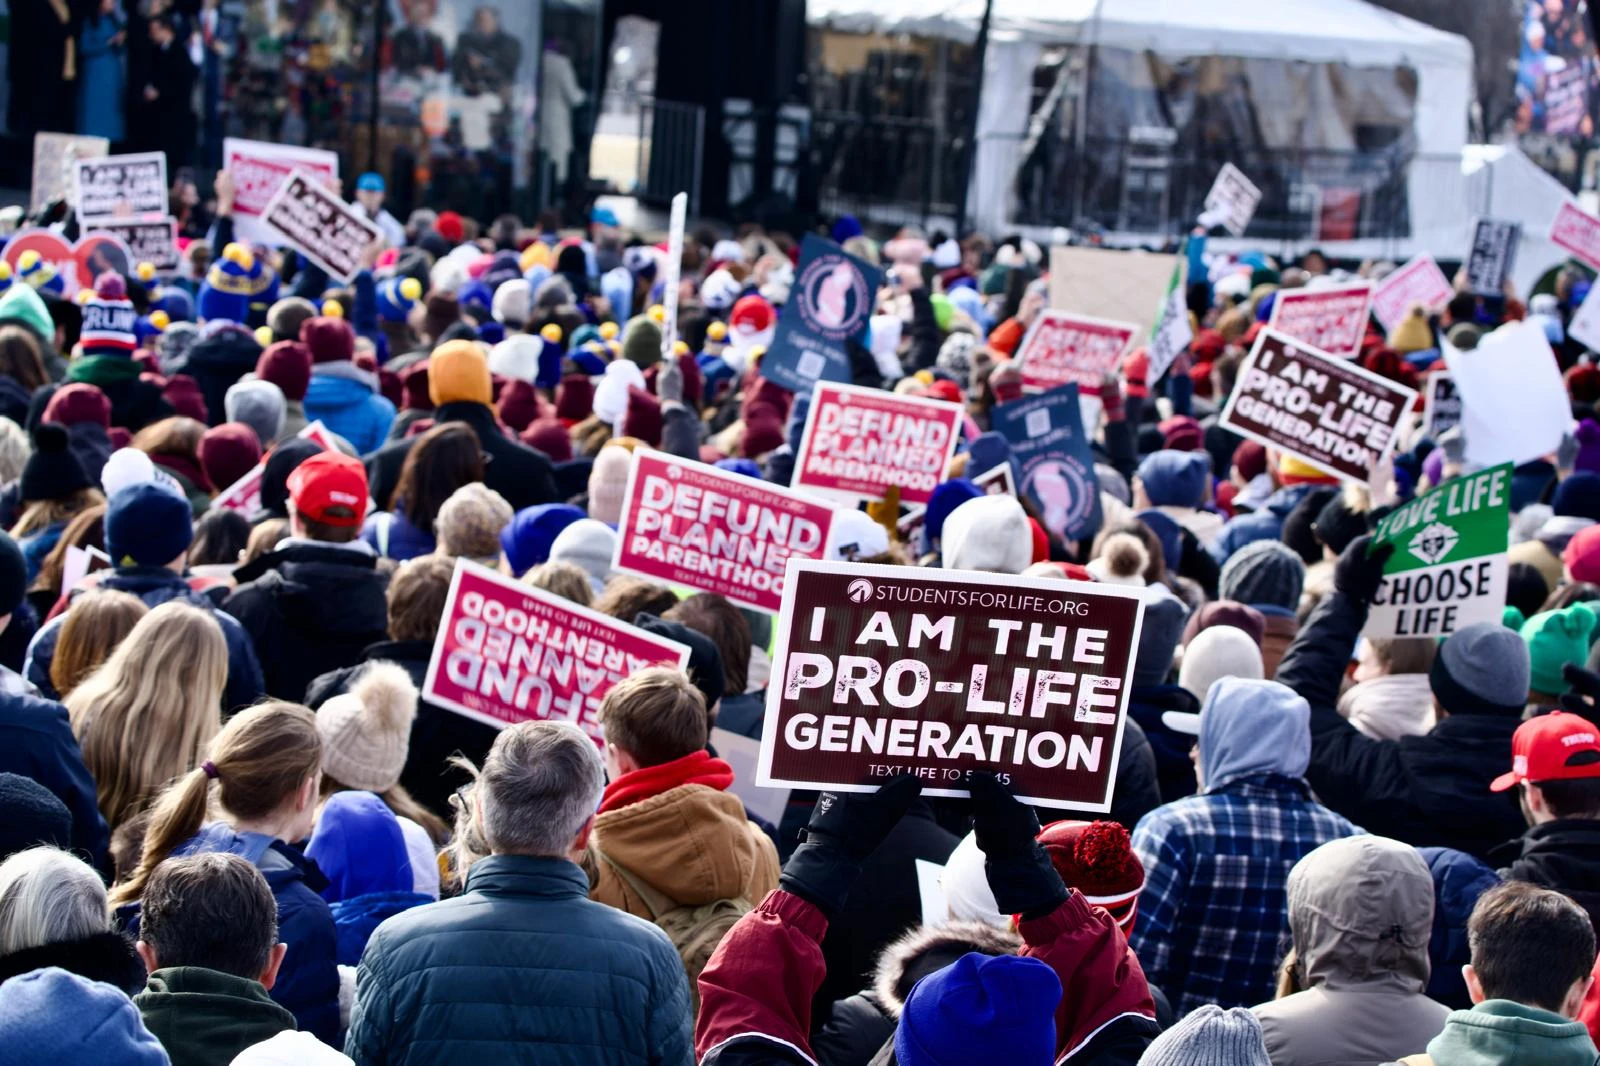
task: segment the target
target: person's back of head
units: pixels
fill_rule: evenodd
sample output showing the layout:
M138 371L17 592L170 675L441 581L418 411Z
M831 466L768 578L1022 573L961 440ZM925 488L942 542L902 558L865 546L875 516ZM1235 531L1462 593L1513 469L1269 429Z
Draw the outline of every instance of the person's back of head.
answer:
M403 831L398 818L377 794L365 791L342 791L328 797L305 851L330 883L323 896L333 903L375 893L411 892L415 883Z
M1589 988L1596 957L1596 935L1585 911L1565 895L1524 882L1510 881L1490 889L1480 897L1467 924L1471 961L1464 971L1470 997L1475 1004L1495 998L1552 1012L1574 1018Z
M695 593L661 616L667 620L678 622L706 636L716 645L723 667L725 696L743 694L747 688L749 660L753 646L748 622L741 611L722 596L709 593Z
M63 702L76 687L108 659L150 609L143 601L127 592L105 588L92 588L79 595L63 618L50 668L51 682Z
M631 624L638 614L647 613L659 616L678 605L678 598L671 590L663 585L642 578L619 576L611 579L593 605L593 610Z
M109 985L84 978L52 966L0 983L0 1046L23 1062L94 1063L98 1066L169 1066L168 1053L146 1028L138 1010L124 993Z
M292 531L297 536L329 543L349 543L358 537L365 517L368 500L368 489L365 469L360 460L332 451L324 451L310 457L294 469L287 477L288 505Z
M568 858L587 843L588 833L604 788L604 765L594 741L571 723L542 721L520 723L503 730L496 739L484 763L473 793L484 841L492 854Z
M30 848L43 845L66 849L72 846L73 815L60 798L33 779L19 774L0 772L0 861Z
M465 558L487 566L497 565L501 555L500 535L512 519L514 512L509 503L499 494L479 481L461 486L439 507L435 524L438 553L453 558Z
M211 508L194 525L194 538L190 548L189 561L191 566L216 565L237 566L248 544L252 529L249 522L241 512L220 508Z
M263 874L249 861L237 855L214 852L166 860L151 873L142 900L138 950L152 974L159 969L199 967L259 982L270 990L286 948L278 943L277 907L271 890Z
M1448 715L1521 716L1530 688L1530 659L1527 646L1518 633L1497 622L1485 622L1464 627L1451 634L1440 646L1429 671L1430 686L1438 709Z
M620 774L677 760L705 748L708 739L709 723L704 698L681 671L664 668L650 668L628 676L610 689L599 710L599 719L606 731L608 768L614 781Z
M893 1038L896 1061L903 1066L932 1066L937 1063L974 1062L987 1058L997 1047L1004 1047L1008 1059L1020 1066L1041 1066L1054 1060L1056 1048L1055 1012L1063 994L1060 979L1052 968L1040 959L1008 955L993 956L972 952L917 982L906 1000Z
M390 579L387 591L388 634L391 640L399 642L431 642L435 640L454 569L454 560L442 556L429 554L402 563Z
M1211 684L1199 720L1198 767L1203 787L1209 791L1239 778L1265 774L1276 774L1293 778L1303 777L1310 760L1310 709L1306 700L1287 687L1274 681L1224 678Z
M593 590L587 574L574 563L562 561L547 561L536 566L526 572L521 579L524 584L566 599L581 606L588 607L593 603Z
M1291 870L1287 881L1288 918L1294 949L1296 986L1303 988L1325 983L1344 987L1402 979L1412 991L1421 992L1431 974L1428 950L1435 908L1434 884L1427 865L1414 847L1384 837L1362 835L1326 842L1303 857Z
M408 451L400 472L392 498L386 502L389 509L403 512L413 525L426 532L431 532L441 507L461 486L482 481L485 472L482 446L472 428L462 423L454 422L435 426L420 436Z
M91 867L67 852L51 847L35 847L12 855L0 865L0 956L58 943L80 940L108 931L110 925L104 883Z
M1153 1040L1138 1060L1141 1066L1271 1066L1260 1021L1246 1008L1225 1009L1210 1003L1192 1012Z

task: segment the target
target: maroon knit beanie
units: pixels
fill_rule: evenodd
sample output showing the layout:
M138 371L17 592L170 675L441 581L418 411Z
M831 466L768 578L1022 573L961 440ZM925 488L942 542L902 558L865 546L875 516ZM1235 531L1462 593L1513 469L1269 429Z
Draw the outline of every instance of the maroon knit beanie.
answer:
M344 318L317 317L307 320L301 327L300 340L310 351L314 363L321 364L353 361L355 351L355 331Z
M309 386L313 360L309 348L297 341L281 341L273 344L266 349L258 360L255 373L259 379L276 384L288 401L303 401Z

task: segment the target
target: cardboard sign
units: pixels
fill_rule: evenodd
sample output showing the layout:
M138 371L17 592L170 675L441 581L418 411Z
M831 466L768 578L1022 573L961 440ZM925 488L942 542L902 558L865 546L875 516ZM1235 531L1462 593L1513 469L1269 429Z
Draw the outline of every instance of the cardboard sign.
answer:
M925 506L945 471L959 439L963 410L958 404L890 393L883 390L820 381L815 385L795 469L794 487L851 500L881 500L890 487L899 486L902 505Z
M1397 508L1380 520L1375 530L1370 551L1389 543L1395 551L1384 567L1384 579L1370 610L1364 634L1370 638L1445 637L1465 626L1483 622L1499 623L1506 600L1510 489L1513 466L1508 463L1470 475L1455 478Z
M235 189L234 224L236 239L244 242L281 245L285 237L260 218L278 190L296 168L331 179L339 176L338 154L330 151L231 138L224 139L223 167L231 173Z
M1183 258L1177 255L1083 247L1056 246L1050 250L1049 307L1112 320L1140 324L1131 343L1137 345L1143 342L1152 307L1157 306L1167 293L1173 271L1180 267Z
M367 248L382 237L382 230L361 212L329 191L316 176L297 169L280 187L262 216L262 220L283 234L287 242L337 281L348 285L360 270L362 257Z
M1047 390L1068 383L1076 384L1081 391L1097 392L1104 374L1117 369L1139 327L1131 323L1111 321L1057 310L1045 310L1038 315L1017 351L1024 388Z
M1396 434L1416 398L1415 392L1350 363L1319 351L1272 330L1264 330L1240 369L1237 383L1219 421L1223 427L1292 454L1334 475L1365 483L1371 471L1393 449Z
M1408 315L1414 306L1421 306L1426 313L1431 313L1446 305L1454 294L1453 288L1431 255L1424 253L1387 275L1373 291L1372 312L1386 331L1392 330Z
M814 234L805 235L789 301L782 307L771 346L760 363L763 377L797 394L809 393L817 381L851 382L852 376L849 346L865 344L876 292L883 282L883 271L843 251L838 245Z
M35 133L29 214L35 214L52 202L66 197L71 190L76 164L79 160L104 158L109 152L110 143L107 138L48 132Z
M1021 481L1019 488L1038 505L1045 528L1064 540L1084 540L1094 535L1101 523L1100 490L1088 437L1084 430L1077 386L1068 384L1049 392L1000 405L991 413L991 425L1009 441Z
M1482 466L1526 462L1556 452L1572 422L1570 402L1556 357L1537 320L1507 325L1484 335L1476 349L1463 353L1446 344L1442 352L1461 399L1465 454L1468 461Z
M605 742L596 712L612 685L640 670L657 666L684 668L690 649L463 559L458 558L422 690L422 698L475 720L501 727L527 721L567 721L580 727L600 746Z
M992 771L1025 803L1104 813L1109 810L1143 611L1143 598L1134 590L1104 585L959 571L794 560L790 565L767 697L759 783L780 786L870 792L896 774L909 773L923 779L925 796L964 796L970 771Z
M92 230L109 234L120 240L128 249L132 265L149 262L157 271L174 271L181 263L176 243L178 230L176 220L170 216L163 219L147 221L102 221L95 224Z
M715 726L710 732L710 743L717 753L734 770L734 782L727 790L738 797L748 811L776 827L781 823L789 797L788 789L762 787L756 783L760 756L760 741Z
M257 465L232 485L223 490L212 501L213 507L240 512L252 521L261 511L261 490L267 459L265 454ZM319 420L307 425L297 436L314 441L325 451L337 450L332 436Z
M1600 269L1600 220L1584 211L1571 201L1565 201L1552 221L1549 240L1589 266Z
M165 152L151 152L76 161L75 167L75 200L77 216L87 229L102 219L128 220L158 218L167 214L169 204Z
M680 277L688 196L684 191L674 196L671 202L668 247L665 266L663 291L664 317L662 324L661 356L663 360L675 359L674 349L678 336L678 320L680 289Z
M1567 333L1591 350L1600 351L1600 293L1596 293L1600 286L1591 286L1590 290L1574 313L1567 327Z
M1438 371L1430 376L1425 386L1425 407L1423 429L1425 435L1436 440L1442 434L1460 423L1462 416L1462 405L1452 377L1448 371Z
M1275 297L1270 327L1286 336L1339 358L1352 358L1358 354L1367 328L1373 289L1369 283L1361 282L1356 284L1312 290L1305 289L1279 290Z
M1011 463L1002 463L970 480L987 495L1009 495L1015 499L1019 496ZM923 528L926 518L926 506L916 506L897 521L897 534L902 542L911 543Z
M1243 237L1262 197L1262 191L1232 163L1228 162L1221 168L1204 202L1206 217L1222 225L1235 237Z
M1194 337L1187 302L1187 296L1181 266L1174 271L1167 296L1160 309L1147 348L1148 367L1146 383L1153 385L1165 375L1173 362L1187 349Z
M664 453L640 449L634 452L619 527L613 569L670 585L678 585L721 595L738 606L775 613L781 605L786 564L790 557L817 558L823 556L832 524L833 508L801 494Z
M1504 295L1504 283L1514 268L1516 256L1521 242L1522 226L1520 222L1480 218L1476 223L1470 251L1465 265L1467 291L1473 295L1497 297Z

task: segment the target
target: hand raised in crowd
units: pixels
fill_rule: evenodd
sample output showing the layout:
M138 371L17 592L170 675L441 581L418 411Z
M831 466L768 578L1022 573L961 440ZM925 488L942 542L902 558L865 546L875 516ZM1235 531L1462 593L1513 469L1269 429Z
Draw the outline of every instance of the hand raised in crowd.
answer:
M214 191L216 199L216 216L224 217L232 214L235 201L235 185L233 177L230 171L225 168L217 172L214 182Z
M1334 583L1336 590L1352 600L1364 605L1370 605L1382 583L1384 566L1395 550L1392 544L1386 544L1371 552L1372 534L1367 534L1356 539L1348 545L1335 564Z
M662 360L656 379L656 392L659 399L664 403L674 402L681 403L683 395L683 373L676 357Z
M1041 827L1034 809L1016 799L994 774L973 771L969 776L976 840L986 859L986 876L1000 912L1038 918L1053 910L1068 897L1068 890L1037 839Z
M898 526L901 493L898 485L890 485L886 491L882 499L868 503L866 509L868 515L885 530L891 543L899 541Z
M1020 304L1017 316L1019 323L1025 327L1031 326L1032 322L1045 307L1046 296L1043 292L1036 290L1030 290L1024 296Z
M380 236L363 248L359 261L361 269L370 271L374 268L380 256L389 246L387 240Z
M921 780L910 773L895 776L874 793L849 793L821 792L805 832L805 841L782 868L780 887L818 907L830 917L842 908L859 873L860 864L879 847L921 792Z
M1570 687L1568 691L1559 698L1562 709L1582 716L1592 721L1600 705L1600 674L1573 663L1566 663L1563 667L1563 677Z
M1126 416L1120 378L1115 370L1108 370L1102 375L1099 391L1105 423L1122 422Z

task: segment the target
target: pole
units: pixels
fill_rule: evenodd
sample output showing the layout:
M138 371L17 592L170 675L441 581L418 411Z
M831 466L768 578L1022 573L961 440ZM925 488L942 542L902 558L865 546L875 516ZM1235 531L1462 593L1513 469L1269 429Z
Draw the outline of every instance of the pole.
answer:
M387 0L375 0L375 12L369 85L370 103L368 171L378 171L378 143L380 100L380 71L382 48L384 36Z
M975 74L966 133L965 156L962 171L962 185L956 213L956 238L960 239L967 229L968 201L976 159L976 147L985 63L991 27L994 0L985 0L984 11L980 23L975 48Z

